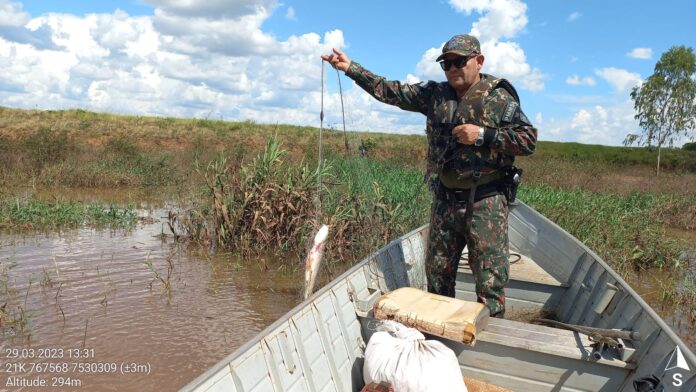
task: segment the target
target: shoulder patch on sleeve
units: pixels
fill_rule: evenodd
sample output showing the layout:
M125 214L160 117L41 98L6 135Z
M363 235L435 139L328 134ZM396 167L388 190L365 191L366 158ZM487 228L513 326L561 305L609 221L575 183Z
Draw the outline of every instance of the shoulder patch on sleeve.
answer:
M515 114L519 107L518 103L514 101L509 101L506 105L503 113L502 122L510 123L513 121Z

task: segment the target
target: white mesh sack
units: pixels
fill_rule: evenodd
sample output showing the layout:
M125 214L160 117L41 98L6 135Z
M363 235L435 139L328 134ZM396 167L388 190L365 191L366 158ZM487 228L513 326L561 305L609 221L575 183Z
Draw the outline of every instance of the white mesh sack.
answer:
M363 370L363 377L366 384L373 382L389 382L393 387L394 391L403 392L439 392L443 391L460 392L467 392L456 356L452 350L439 341L433 340L426 340L423 334L416 329L407 327L395 321L386 320L380 322L376 332L372 335L367 345Z

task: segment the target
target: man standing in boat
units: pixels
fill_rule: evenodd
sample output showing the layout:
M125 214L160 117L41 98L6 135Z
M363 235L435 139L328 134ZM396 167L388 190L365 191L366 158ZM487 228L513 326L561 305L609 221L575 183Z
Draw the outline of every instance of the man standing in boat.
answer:
M519 180L518 171L512 166L515 156L533 154L538 133L521 110L518 96L514 88L507 80L480 73L484 60L478 39L470 35L456 35L445 44L437 60L443 69L447 82L428 81L417 84L405 84L398 81L389 81L367 70L337 49L322 58L354 80L363 89L380 101L409 111L420 112L426 116L426 131L428 142L426 177L434 193L426 262L426 272L429 292L454 297L457 270L464 247L468 247L468 259L476 284L477 300L487 306L494 317L503 317L505 309L504 289L509 279L508 203L514 196L514 182Z

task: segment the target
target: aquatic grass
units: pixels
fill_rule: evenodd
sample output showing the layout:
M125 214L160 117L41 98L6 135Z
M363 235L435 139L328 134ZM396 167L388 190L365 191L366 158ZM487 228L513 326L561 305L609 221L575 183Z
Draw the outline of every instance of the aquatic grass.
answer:
M123 208L119 208L113 204L109 204L108 207L100 204L93 203L88 205L85 212L86 220L86 224L105 225L112 225L120 227L127 227L132 225L138 220L138 216L132 205L128 205Z
M305 225L309 218L313 205L317 172L301 162L295 166L287 166L282 165L285 152L276 140L271 138L264 149L251 163L239 166L228 163L228 158L222 155L211 161L203 170L199 165L197 169L205 179L210 204L202 204L200 208L189 213L186 219L181 219L182 226L189 236L200 242L209 242L209 239L195 238L195 236L214 234L214 238L220 246L237 248L244 252L254 252L279 249L296 249L305 238L308 229ZM205 222L200 221L210 219L210 230Z
M17 228L26 228L43 229L65 227L78 227L82 225L96 226L129 227L137 222L138 217L131 204L122 209L112 205L106 206L98 203L84 204L78 202L57 200L43 200L32 198L24 198L16 197L0 201L0 227Z
M53 286L53 277L52 279L50 272L45 268L47 267L43 267L43 271L42 278L40 283L41 283L42 288L51 287Z
M350 208L344 204L340 213L344 215L350 211L355 216L362 216L360 224L369 230L362 229L366 238L361 239L363 246L358 247L365 253L384 243L423 224L428 218L431 195L424 182L421 171L407 167L396 161L382 161L359 157L349 157L332 161L335 168L337 186L329 196L326 207L327 211L340 211L334 204L343 197L351 204ZM371 235L372 245L366 246Z
M663 306L666 305L671 308L675 307L680 310L685 314L688 321L692 325L696 325L696 307L693 305L696 304L696 269L691 269L676 271L671 273L669 279L661 280L658 283L660 290L660 296Z
M340 158L325 162L320 173L304 159L287 165L288 153L275 138L269 138L265 148L249 163L240 163L223 154L210 161L204 169L199 164L196 169L205 181L204 199L184 214L171 214L167 223L176 238L184 237L200 244L211 244L247 255L254 253L269 253L283 254L302 252L319 221L331 226L331 240L327 246L327 260L346 261L358 258L406 231L418 226L424 221L423 207L414 205L414 201L429 203L420 173L412 169L406 169L396 163L380 162L363 158ZM322 179L321 193L317 189L319 175Z
M149 270L153 273L154 279L149 283L150 291L152 288L152 284L156 280L161 283L168 298L171 298L172 292L171 278L171 274L173 270L173 264L171 258L167 258L167 268L166 275L161 275L153 265L152 261L146 258L145 264Z
M619 270L625 272L632 268L645 269L655 267L659 268L679 266L678 256L681 247L678 242L665 236L663 206L671 200L670 196L635 192L628 195L600 194L577 190L569 191L542 185L526 185L520 188L519 197L531 206L566 230L596 252L606 261Z
M16 337L24 337L29 341L33 333L33 324L32 319L35 313L32 311L27 311L27 301L34 279L33 273L28 277L26 292L22 295L16 286L16 279L12 285L11 281L10 270L16 266L15 262L8 264L0 264L0 284L3 288L0 292L0 301L2 304L0 307L0 332L12 342Z

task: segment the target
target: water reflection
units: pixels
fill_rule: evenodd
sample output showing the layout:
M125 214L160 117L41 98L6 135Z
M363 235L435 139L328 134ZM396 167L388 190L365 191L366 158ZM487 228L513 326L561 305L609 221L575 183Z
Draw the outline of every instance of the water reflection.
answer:
M648 271L638 273L626 279L627 283L653 308L684 342L688 346L694 351L696 351L696 324L693 320L694 304L678 305L664 299L664 292L668 289L670 284L684 284L684 274L692 274L696 275L696 270L686 271L681 271L677 274L668 270L661 270L655 269Z
M160 240L162 218L167 210L139 211L155 220L128 231L97 230L84 228L51 234L3 235L0 253L4 290L0 290L0 304L5 303L6 318L2 326L4 337L0 347L4 351L11 348L94 349L93 357L40 359L39 362L71 363L68 374L89 391L174 390L182 386L255 335L299 302L299 289L302 277L299 271L263 271L253 261L241 262L228 254L209 256L175 243ZM129 364L150 366L150 373L81 372L71 366L81 363ZM19 372L12 374L4 373L1 382L4 386L9 376L42 377L49 381L56 373Z

